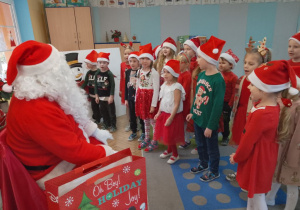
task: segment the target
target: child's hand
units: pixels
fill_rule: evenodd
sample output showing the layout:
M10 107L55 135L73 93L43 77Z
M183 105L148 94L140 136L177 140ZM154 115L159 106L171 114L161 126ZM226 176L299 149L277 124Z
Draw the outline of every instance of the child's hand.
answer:
M235 162L233 158L235 155L235 153L233 153L231 154L229 159L231 164L235 164Z
M208 128L206 128L204 132L204 136L207 138L210 138L212 133L212 130Z
M189 121L192 117L193 114L189 114L186 116L186 120Z
M114 99L114 97L115 96L111 95L108 100L108 104L109 104L113 103Z
M99 97L96 93L95 100L95 101L98 105L99 103Z
M128 102L129 101L125 100L125 106L128 107Z
M155 111L155 107L151 106L150 111L150 113L153 113Z
M173 119L169 117L166 121L165 124L165 126L168 126L172 123Z
M122 97L122 91L119 91L119 96Z
M154 120L157 120L158 116L159 118L160 113L159 111L154 117Z

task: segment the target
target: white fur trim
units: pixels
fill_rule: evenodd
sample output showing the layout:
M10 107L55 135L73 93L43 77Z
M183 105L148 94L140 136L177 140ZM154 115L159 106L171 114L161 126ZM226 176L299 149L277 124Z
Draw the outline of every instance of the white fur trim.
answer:
M186 40L184 43L185 46L185 44L192 48L192 50L194 50L197 55L197 48L195 44L190 40Z
M296 75L297 88L300 89L300 78ZM4 86L3 85L3 87L4 87Z
M148 53L144 53L140 55L139 58L140 59L145 57L148 58L153 61L154 60L153 55L152 55Z
M178 75L180 74L176 73L175 72L170 66L166 65L162 68L164 68L170 72L173 76L178 78L180 76Z
M31 76L33 75L42 74L48 71L54 67L56 64L57 66L57 61L61 59L60 58L61 53L55 48L51 45L50 45L52 48L51 54L50 55L46 60L41 63L34 65L17 65L18 73L21 75Z
M83 128L85 132L86 132L88 136L90 136L95 132L98 127L97 124L91 121L85 125L84 126Z
M4 92L11 93L13 90L13 86L6 84L4 84L2 88L2 89Z
M299 93L298 89L291 87L290 87L288 91L289 93L289 94L293 95L297 95Z
M220 58L224 58L225 59L230 63L233 65L233 70L235 68L236 64L236 63L234 59L230 54L226 53L222 53L220 56Z
M170 43L166 42L162 44L164 45L161 47L168 47L172 49L172 51L173 49L175 53L177 51L177 47L174 45Z
M214 59L210 57L200 50L200 46L197 50L199 56L200 56L206 60L208 62L212 64L217 66L218 65L218 61L217 61Z
M299 45L300 43L300 41L292 37L291 36L289 40L293 40L296 41Z
M96 145L99 146L103 147L106 153L106 156L108 156L116 153L117 152L113 150L110 146L106 145Z
M105 61L109 63L109 60L105 58L97 58L98 63L100 61Z
M133 58L135 58L139 60L139 56L138 56L134 54L130 54L132 55L129 55L128 59Z
M212 54L217 54L219 51L220 50L216 48L215 49L214 48L212 52L214 53Z
M86 59L83 61L92 65L97 65L97 62L91 62L90 60Z
M257 76L254 71L248 76L249 81L255 86L259 89L263 91L268 93L277 92L281 91L290 87L290 82L284 83L285 84L273 85L268 85L262 82Z
M158 54L162 48L161 47L160 45L158 48L157 46L157 49L155 51L155 56L157 59L158 55Z

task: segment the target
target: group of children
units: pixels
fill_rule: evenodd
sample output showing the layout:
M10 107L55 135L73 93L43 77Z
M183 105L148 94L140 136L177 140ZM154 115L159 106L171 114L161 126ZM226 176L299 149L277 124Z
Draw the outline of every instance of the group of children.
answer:
M129 48L128 62L129 66L126 67L123 85L120 90L120 95L124 94L124 102L129 110L131 134L127 140L137 139L137 119L140 123L142 132L140 139L139 149L143 149L147 152L151 152L158 147L158 140L169 147L161 154L159 158L169 158L168 163L173 165L179 158L176 144L180 144L179 148L187 148L194 133L197 146L196 151L199 157L199 165L190 169L190 173L198 173L208 171L200 176L200 180L206 182L212 181L220 176L219 167L220 156L218 142L218 133L222 131L223 139L221 145L237 145L237 151L230 156L231 164L238 163L237 173L229 174L226 178L231 181L236 179L243 190L248 191L248 204L247 209L267 209L267 205L274 205L276 193L282 183L288 185L288 192L286 210L295 208L298 197L298 187L300 183L300 155L299 148L300 122L300 102L299 98L300 80L300 32L290 38L288 52L291 59L287 61L271 61L271 52L266 46L266 38L262 40L257 48L253 46L254 41L250 38L244 59L244 67L245 75L238 79L232 71L240 59L230 50L221 54L225 41L212 36L207 42L201 45L198 38L187 40L184 44L184 51L176 55L176 43L172 38L168 38L153 50L150 43L140 47L139 52ZM92 107L104 98L108 108L112 108L113 96L112 87L107 89L104 96L100 90L97 83L90 94ZM103 74L109 70L99 63L100 71L95 67L88 72L91 75ZM231 138L229 141L230 131L229 122L232 118ZM153 139L150 138L150 124L153 129ZM115 126L112 119L106 126ZM106 73L109 83L114 83L109 79L111 74Z

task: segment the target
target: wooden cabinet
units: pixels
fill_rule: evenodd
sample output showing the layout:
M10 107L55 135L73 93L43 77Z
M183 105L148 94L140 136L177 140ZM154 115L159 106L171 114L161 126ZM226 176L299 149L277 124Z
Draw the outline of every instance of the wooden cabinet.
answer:
M75 7L71 8L46 8L46 14L48 25L51 43L53 45L60 51L84 50L85 49L93 49L94 47L93 31L92 27L90 7Z
M126 49L123 47L118 43L95 43L95 49L113 48L118 48L120 49L120 53L122 61L123 62L125 61L123 55L124 55L124 51ZM139 51L139 46L141 45L140 42L133 42L133 45L134 51ZM127 44L129 43L125 42L126 45L129 45Z

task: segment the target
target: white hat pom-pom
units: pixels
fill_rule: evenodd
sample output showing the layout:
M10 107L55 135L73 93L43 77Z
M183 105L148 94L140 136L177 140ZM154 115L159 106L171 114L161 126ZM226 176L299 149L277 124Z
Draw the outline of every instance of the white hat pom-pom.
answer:
M216 48L214 50L213 48L213 53L216 54L220 51Z
M289 90L289 94L293 95L297 95L299 92L296 88L290 87Z
M13 86L6 84L4 84L2 88L3 91L9 93L11 93L13 89Z

